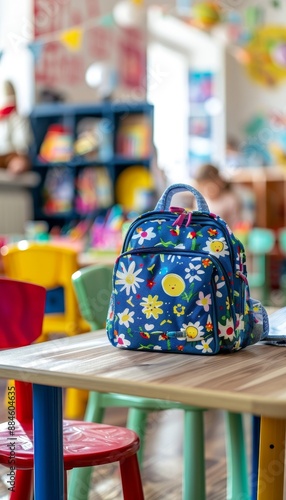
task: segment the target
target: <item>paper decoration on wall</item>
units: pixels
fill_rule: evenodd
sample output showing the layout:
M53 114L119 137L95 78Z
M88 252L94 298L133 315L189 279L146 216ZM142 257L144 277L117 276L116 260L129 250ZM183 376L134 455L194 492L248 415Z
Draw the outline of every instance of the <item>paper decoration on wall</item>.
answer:
M244 47L249 57L249 61L246 64L247 71L251 78L257 82L265 86L272 87L278 84L286 78L286 61L281 64L282 58L285 54L284 48L286 44L286 29L281 25L268 25L260 28L255 32L250 42Z
M253 32L257 27L262 25L264 20L264 10L262 7L256 6L249 6L245 9L244 24L245 26L248 31Z
M221 9L218 3L214 1L204 1L206 2L201 2L194 5L192 9L192 24L194 24L201 28L208 29L212 27L221 21Z
M62 32L59 38L62 43L69 49L73 52L78 52L81 48L82 42L83 32L81 28L73 28L66 31Z

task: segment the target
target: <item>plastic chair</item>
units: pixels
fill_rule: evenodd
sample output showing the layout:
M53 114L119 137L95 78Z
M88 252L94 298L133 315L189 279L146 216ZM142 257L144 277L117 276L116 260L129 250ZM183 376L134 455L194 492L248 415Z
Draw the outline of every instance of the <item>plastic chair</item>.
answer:
M58 246L48 243L35 243L24 240L14 244L9 244L1 248L1 253L5 276L10 278L34 283L44 287L47 291L47 296L45 314L43 325L42 335L39 341L47 340L50 334L61 333L68 335L74 335L80 333L89 331L89 326L83 319L80 314L75 294L71 282L71 276L79 268L77 258L78 252L74 249L69 248L62 246Z
M204 430L203 415L205 410L178 403L147 398L143 398L120 394L90 392L85 416L85 420L90 421L102 422L105 409L109 407L129 407L127 422L127 427L135 431L140 437L141 446L138 454L139 462L142 465L148 414L153 411L159 411L171 409L180 409L184 411L184 460L183 483L183 500L198 499L203 500L205 496ZM83 317L90 323L92 330L104 327L110 298L112 282L112 268L107 266L89 266L78 271L72 276L72 280ZM226 420L228 467L228 484L229 498L245 498L248 493L248 479L244 441L242 417L236 414L226 413ZM91 473L91 469L76 469L72 472L69 485L71 497L80 500L87 500ZM85 484L85 491L78 486Z
M137 452L139 448L139 437L133 432L121 427L78 421L63 421L64 463L65 472L75 467L82 467L105 464L119 461L124 499L128 500L139 499L144 499L137 457ZM13 348L35 342L41 333L45 306L46 292L44 288L34 284L4 278L0 278L0 348ZM15 486L10 498L14 500L30 500L32 491L32 481L34 453L33 448L33 433L32 388L31 384L16 381L16 398L14 388L10 388L16 408L15 435L17 439L15 443L15 461L13 465L16 469ZM11 468L11 451L7 444L11 439L11 421L1 425L0 434L0 464ZM65 490L65 500L68 494Z
M250 252L252 260L252 270L249 270L249 264L248 267L248 280L251 291L254 288L260 288L262 293L261 301L265 304L269 304L270 290L269 277L267 271L267 265L266 256L273 250L275 243L275 234L273 230L265 228L253 228L248 234L246 250Z

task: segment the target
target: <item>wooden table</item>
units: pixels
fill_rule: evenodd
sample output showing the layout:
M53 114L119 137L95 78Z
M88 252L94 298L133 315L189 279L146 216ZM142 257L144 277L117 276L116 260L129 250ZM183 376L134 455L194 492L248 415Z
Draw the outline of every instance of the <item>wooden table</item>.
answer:
M111 347L104 332L95 332L0 352L0 377L32 382L34 395L35 473L35 500L59 500L63 498L62 424L62 387L70 387L107 392L117 392L140 396L158 398L190 404L197 406L249 413L262 416L262 434L258 496L259 500L283 500L284 459L284 446L286 410L286 349L265 345L255 345L230 355L219 355L210 357L152 352L134 352ZM50 463L55 463L53 481L51 481Z

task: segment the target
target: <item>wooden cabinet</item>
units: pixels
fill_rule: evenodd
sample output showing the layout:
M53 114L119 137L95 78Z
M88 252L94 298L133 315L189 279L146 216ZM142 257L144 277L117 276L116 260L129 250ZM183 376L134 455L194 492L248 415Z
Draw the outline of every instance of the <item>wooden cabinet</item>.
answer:
M133 205L132 189L138 188L138 199L143 197L144 193L139 193L140 188L148 190L148 185L153 151L153 106L145 102L141 103L113 103L74 105L70 104L47 104L36 106L30 117L34 139L31 151L33 170L40 175L40 184L33 192L35 220L46 220L50 227L67 225L85 218L92 218L117 203L126 203L125 209L129 210L139 208ZM126 186L121 176L128 168L131 176L125 175Z
M240 185L251 189L255 196L255 225L259 227L271 228L276 230L282 227L286 227L286 167L272 167L255 167L251 168L247 167L235 171L231 177L231 182L239 188Z

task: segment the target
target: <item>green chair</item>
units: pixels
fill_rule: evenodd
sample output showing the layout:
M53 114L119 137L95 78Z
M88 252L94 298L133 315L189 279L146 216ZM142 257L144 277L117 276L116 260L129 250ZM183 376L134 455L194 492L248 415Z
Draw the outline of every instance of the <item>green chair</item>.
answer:
M270 289L269 276L267 270L267 255L273 250L275 243L275 232L270 229L257 227L250 230L247 240L246 251L250 253L250 259L247 258L247 263L249 259L252 264L252 268L248 265L248 280L251 292L255 288L259 288L262 294L261 298L262 304L268 305L270 300Z
M205 487L204 432L203 409L168 401L119 394L90 392L84 420L96 422L102 422L105 409L109 407L128 407L127 427L133 430L139 435L141 444L138 454L139 463L142 467L144 447L144 441L148 414L153 411L161 411L171 409L180 409L184 411L184 460L183 483L183 500L199 499L204 500L206 496ZM72 280L78 300L80 310L84 318L90 323L92 331L104 327L110 298L112 283L112 268L107 266L89 266L73 274ZM228 499L248 498L248 479L242 417L240 414L226 413L228 480ZM69 481L69 500L87 500L92 469L73 469Z

